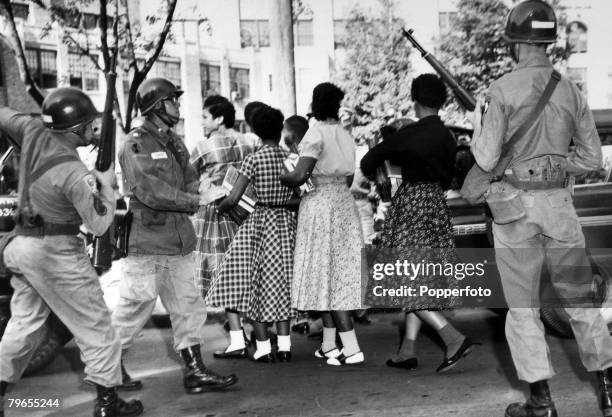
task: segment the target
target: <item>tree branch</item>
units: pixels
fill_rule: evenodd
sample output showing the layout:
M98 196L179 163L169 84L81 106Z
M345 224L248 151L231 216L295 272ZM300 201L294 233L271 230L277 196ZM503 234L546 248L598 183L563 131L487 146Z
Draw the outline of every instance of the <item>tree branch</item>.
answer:
M64 31L64 38L70 41L71 45L75 47L81 55L87 56L94 65L96 69L103 72L103 68L101 67L99 63L90 52L89 47L83 48L73 37L68 31Z
M137 63L136 55L135 54L133 36L131 26L131 20L130 20L128 4L127 0L122 0L125 8L125 14L126 18L125 27L128 37L128 42L127 47L129 55L130 54L129 58L130 62L129 67L133 67L136 70L138 70Z
M141 72L146 76L152 67L153 63L157 60L162 50L168 34L172 25L172 21L177 2L177 0L171 0L168 8L168 12L164 26L160 34L160 38L155 50L153 54L146 62Z
M111 61L107 38L108 22L107 10L106 6L107 0L100 0L100 15L99 24L101 44L101 49L103 57L105 71L109 71L111 66Z

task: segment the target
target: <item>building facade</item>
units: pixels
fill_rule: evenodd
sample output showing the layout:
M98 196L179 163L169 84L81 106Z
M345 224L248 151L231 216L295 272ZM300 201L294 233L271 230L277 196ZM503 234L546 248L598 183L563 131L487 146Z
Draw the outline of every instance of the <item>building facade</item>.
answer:
M255 99L278 106L281 91L274 91L274 79L278 70L270 44L269 25L270 7L274 7L274 0L178 0L171 37L149 76L164 76L183 88L181 129L189 146L202 137L201 112L203 98L216 92L230 98L236 106L238 119L243 118L243 105ZM303 9L294 24L295 66L297 113L303 115L308 112L312 89L318 83L330 80L343 61L343 41L344 27L353 7L368 9L380 7L379 0L302 0ZM582 88L593 108L612 107L612 55L609 51L612 40L612 32L603 16L612 16L612 0L563 0L568 23L566 35L573 52L568 61L567 74ZM54 26L45 37L41 36L49 18L45 11L29 2L13 1L18 29L24 44L28 63L37 82L44 89L64 85L78 86L90 94L99 108L103 106L105 88L103 76L88 59L69 49L62 41L62 29ZM396 12L415 33L426 49L433 50L437 39L451 28L456 9L454 0L396 0ZM36 107L19 86L19 77L15 62L7 43L0 43L0 103L35 112ZM132 23L145 22L148 15L154 12L157 1L128 0ZM91 44L96 45L98 37L95 7L79 16L83 26L90 28ZM417 54L412 54L413 67L417 73L433 71ZM125 96L130 74L119 74L119 94Z

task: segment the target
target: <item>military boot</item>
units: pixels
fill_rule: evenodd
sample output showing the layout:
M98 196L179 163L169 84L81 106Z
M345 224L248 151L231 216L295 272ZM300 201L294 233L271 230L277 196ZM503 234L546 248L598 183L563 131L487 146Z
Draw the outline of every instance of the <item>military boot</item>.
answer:
M127 391L134 391L142 389L142 382L139 380L133 380L126 370L123 361L121 361L121 365L122 383L116 387L118 390Z
M194 345L180 351L181 356L185 362L186 368L184 375L184 387L187 393L192 394L200 393L209 390L220 390L237 383L237 377L233 374L226 376L221 376L206 368L202 360L199 345Z
M611 392L612 388L612 381L610 377L610 369L605 370L596 372L600 385L600 399L602 411L604 417L612 417L612 396Z
M141 402L137 400L124 401L124 400L118 397L115 387L106 387L96 384L97 394L93 416L96 417L133 417L141 415L143 412L143 406Z
M554 404L551 398L549 388L546 380L541 380L530 384L530 398L524 403L514 403L508 406L505 413L505 417L557 417L557 412Z

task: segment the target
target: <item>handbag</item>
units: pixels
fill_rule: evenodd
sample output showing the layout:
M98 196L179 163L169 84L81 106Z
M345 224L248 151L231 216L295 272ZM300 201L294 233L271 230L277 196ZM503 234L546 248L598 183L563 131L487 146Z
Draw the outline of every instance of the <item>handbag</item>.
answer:
M502 145L501 156L495 168L490 172L483 171L476 162L467 174L460 192L463 198L473 205L487 201L495 222L499 224L508 224L525 216L518 190L507 183L500 187L491 188L492 183L501 181L507 168L514 157L512 152L518 140L522 138L533 125L544 109L561 78L561 74L554 69L545 89L537 103L534 110L508 141Z

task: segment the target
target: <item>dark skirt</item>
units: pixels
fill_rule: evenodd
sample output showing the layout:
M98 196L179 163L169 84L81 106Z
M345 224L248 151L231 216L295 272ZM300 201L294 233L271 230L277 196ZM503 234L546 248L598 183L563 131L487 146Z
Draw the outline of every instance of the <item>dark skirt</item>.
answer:
M458 261L452 228L450 210L446 202L445 195L440 185L436 183L414 183L404 182L393 197L387 218L384 224L379 248L398 249L402 257L414 263L447 265ZM426 295L407 297L385 297L384 304L389 307L401 307L408 311L445 309L453 307L458 300L451 298L437 298ZM422 285L431 288L459 288L455 278L439 274L439 269L431 268L428 273L420 274L416 277L397 277L397 286L404 285L417 288ZM369 280L367 294L372 294L372 288L376 284ZM372 301L372 305L381 305L382 297L376 297L376 302Z

